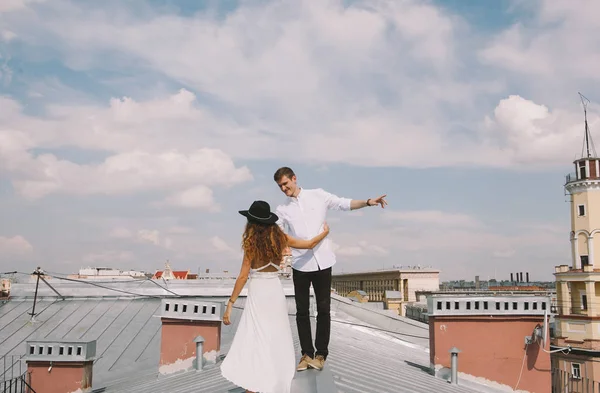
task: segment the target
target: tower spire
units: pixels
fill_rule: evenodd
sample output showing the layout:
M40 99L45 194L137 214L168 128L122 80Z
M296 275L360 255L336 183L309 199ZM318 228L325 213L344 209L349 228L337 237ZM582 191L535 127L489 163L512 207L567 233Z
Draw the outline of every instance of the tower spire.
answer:
M578 93L580 96L584 111L585 134L584 143L584 147L582 147L582 158L587 157L596 157L596 153L595 149L589 128L587 120L587 104L591 101L584 96L580 93ZM586 155L585 157L583 151L585 147ZM590 150L591 147L591 152Z

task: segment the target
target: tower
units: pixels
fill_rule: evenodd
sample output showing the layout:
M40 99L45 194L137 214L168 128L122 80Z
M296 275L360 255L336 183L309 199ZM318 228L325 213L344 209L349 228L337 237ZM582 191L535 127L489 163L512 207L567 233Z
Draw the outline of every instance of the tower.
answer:
M555 318L555 333L551 340L552 361L557 384L575 380L582 383L600 380L600 295L600 262L600 158L597 157L587 121L587 99L580 94L584 109L585 131L581 157L574 161L575 173L566 175L565 190L570 197L571 229L570 233L571 249L571 265L556 266L555 271L557 295L557 314Z

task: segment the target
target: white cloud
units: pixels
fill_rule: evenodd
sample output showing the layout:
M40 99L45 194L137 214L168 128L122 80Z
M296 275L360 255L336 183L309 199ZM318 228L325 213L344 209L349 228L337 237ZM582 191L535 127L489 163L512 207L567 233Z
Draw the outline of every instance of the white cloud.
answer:
M45 2L47 0L2 0L0 3L0 13L21 10L25 8L30 4L41 3Z
M446 227L461 227L474 228L481 227L482 223L477 219L469 215L458 213L450 213L437 210L398 211L388 210L382 216L384 220L396 220L400 222L407 222L414 225L427 226L433 227L437 226Z
M587 78L599 81L600 77L596 71L597 66L600 62L597 37L600 32L597 16L600 12L600 3L592 1L550 0L535 1L524 5L533 10L533 17L526 22L521 19L508 29L500 33L480 54L482 60L496 67L502 67L518 74L522 74L542 83L548 81L553 84L552 79L579 80Z
M6 237L0 236L0 255L22 255L30 253L33 251L33 247L23 236L17 235L10 237Z
M166 230L167 233L175 235L183 235L192 233L194 230L193 228L182 226L172 226Z
M27 42L47 45L63 55L71 66L78 69L97 67L111 58L123 68L135 67L164 74L173 80L219 100L219 110L198 105L195 95L184 89L168 99L141 103L128 98L111 100L110 110L100 112L93 108L58 107L48 110L55 117L66 118L76 132L67 132L60 138L77 140L78 146L131 150L133 145L144 151L166 146L183 150L198 143L216 146L235 158L248 159L290 158L286 153L293 150L306 161L318 163L349 162L360 165L390 165L431 166L460 163L467 157L472 161L482 161L484 154L474 154L474 143L464 140L456 146L454 135L447 135L447 122L442 116L448 104L464 106L476 102L477 92L489 92L490 83L462 82L456 76L462 65L456 50L456 31L464 22L433 5L410 1L359 2L346 8L341 1L316 2L307 7L291 2L276 2L258 5L243 3L225 19L201 13L191 17L163 13L138 16L134 9L121 6L89 12L79 2L59 1L43 15L27 14L13 28L19 35L27 25ZM364 154L365 145L379 154ZM95 132L80 133L81 128L91 128ZM421 160L426 147L429 159Z
M117 238L125 239L130 238L134 235L132 233L129 229L125 228L113 228L109 234L110 237Z
M105 263L109 263L116 268L120 268L119 263L126 262L130 262L135 260L135 255L130 251L120 251L110 250L108 251L103 251L95 253L91 253L87 254L82 257L82 261L89 264Z
M1 31L0 32L0 38L2 41L9 42L16 38L17 36L15 33L9 30L3 30Z
M544 166L569 163L577 154L581 154L581 148L585 130L582 111L577 113L558 109L552 111L547 107L526 99L517 95L512 95L500 101L494 112L493 117L486 117L484 126L485 136L487 140L501 147L506 153L506 161L516 165L521 165L522 170L537 169ZM593 112L588 115L588 124L592 131L600 127L600 118Z
M160 241L159 240L159 231L155 230L154 230L143 229L138 231L137 235L137 239L138 239L143 242L147 242L155 245L159 245Z
M355 243L346 242L342 245L339 244L331 240L332 249L336 255L348 257L369 256L387 256L390 252L385 248L375 244L364 241L359 241Z
M221 209L214 199L212 190L205 186L201 185L176 193L166 198L166 204L188 208L197 208L204 209L209 211L216 212Z
M212 236L210 239L210 244L218 251L223 252L234 253L235 251L232 247L228 245L226 241L221 238L217 236Z
M340 1L316 2L305 8L293 2L243 3L223 19L204 12L189 16L150 11L141 14L121 3L90 12L81 2L56 1L42 14L24 13L6 26L19 35L26 33L26 43L52 47L73 68L84 70L105 66L159 74L219 101L218 107L211 107L186 88L165 98L138 101L128 97L112 99L108 108L54 105L46 109L50 117L33 139L34 145L69 145L116 152L117 161L129 160L136 149L163 166L162 152L169 151L181 153L180 162L192 161L193 147L200 145L216 149L235 159L290 159L288 152L294 150L303 160L322 166L333 163L422 167L459 165L512 166L557 145L558 140L571 143L562 151L574 151L579 143L549 134L539 138L518 137L520 145L504 144L523 126L532 131L537 120L544 126L559 131L558 121L575 106L561 98L555 119L535 103L514 102L512 95L500 102L486 134L480 135L482 115L508 85L463 52L476 53L467 21L445 9L415 1L358 1L347 7ZM581 25L598 29L595 20L573 2L548 0L530 7L536 17L526 23L521 22L490 41L482 34L480 59L496 66L506 66L536 75L545 86L557 86L566 74L596 78L593 33L586 38L587 50L572 45L585 32ZM43 179L17 187L31 197L57 191L56 179ZM557 65L587 69L587 74L572 71L553 75L549 81L546 68ZM523 122L502 124L502 114L514 103ZM69 165L48 160L40 166L54 165L49 172L75 172ZM536 165L556 164L558 157L551 155ZM533 82L528 78L521 84L526 92ZM548 95L548 101L556 101L563 93ZM533 35L541 25L544 29L540 39ZM581 118L567 122L570 127L581 123ZM128 180L137 176L140 170L136 166ZM236 176L249 179L240 167ZM378 154L364 154L366 147ZM535 93L522 95L536 100ZM231 171L222 177L235 177Z
M497 250L492 253L493 256L499 258L510 258L516 255L516 250L512 249L506 249L504 250Z
M193 185L195 194L204 187L205 193L211 192L207 187L222 186L227 187L253 179L248 167L237 168L231 158L220 149L191 147L189 142L179 136L180 143L169 143L169 139L176 139L160 121L166 119L185 119L188 108L189 93L181 92L164 100L139 104L130 100L120 101L107 110L102 108L52 108L54 118L43 121L23 115L18 104L11 100L4 99L2 103L7 105L0 112L7 114L0 123L0 164L4 171L9 173L18 192L29 199L37 199L52 193L65 193L77 195L103 194L107 195L128 194L142 191L163 190L179 192ZM50 153L34 155L30 149L41 148L52 149L67 146L75 146L80 149L100 149L115 152L100 163L80 164L60 158ZM146 138L147 134L157 133L161 135L160 139Z

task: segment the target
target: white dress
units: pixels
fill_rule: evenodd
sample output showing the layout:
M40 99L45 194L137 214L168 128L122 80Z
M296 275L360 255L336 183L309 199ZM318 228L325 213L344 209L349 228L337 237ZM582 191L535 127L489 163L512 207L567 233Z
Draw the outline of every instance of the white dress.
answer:
M265 267L272 265L279 269L277 265L270 263L257 269L251 269L248 282L248 294L238 327L230 348L221 365L222 376L234 384L253 392L268 393L289 393L291 389L291 383L296 371L295 352L289 319L287 302L279 276L279 272L261 272Z

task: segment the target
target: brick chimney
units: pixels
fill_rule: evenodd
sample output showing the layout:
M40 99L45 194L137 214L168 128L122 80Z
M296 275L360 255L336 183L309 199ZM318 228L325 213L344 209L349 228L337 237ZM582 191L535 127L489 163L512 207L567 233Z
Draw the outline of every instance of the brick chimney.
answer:
M540 327L548 325L543 322L550 310L550 296L510 295L480 296L453 294L433 294L428 297L428 307L430 339L430 353L431 371L444 379L451 373L452 362L450 350L456 347L461 351L458 357L458 372L485 379L503 385L512 391L519 376L517 389L533 393L543 393L550 392L552 387L550 370L551 364L549 352L550 344L534 334Z
M92 392L92 371L94 358L96 354L96 341L77 341L30 340L26 342L26 363L32 389L37 392L53 393Z
M200 335L204 340L202 347L202 359L204 363L215 363L220 351L221 332L223 308L223 303L188 299L162 299L160 316L162 323L159 374L168 374L202 368L195 364L196 354L196 346L195 339Z

